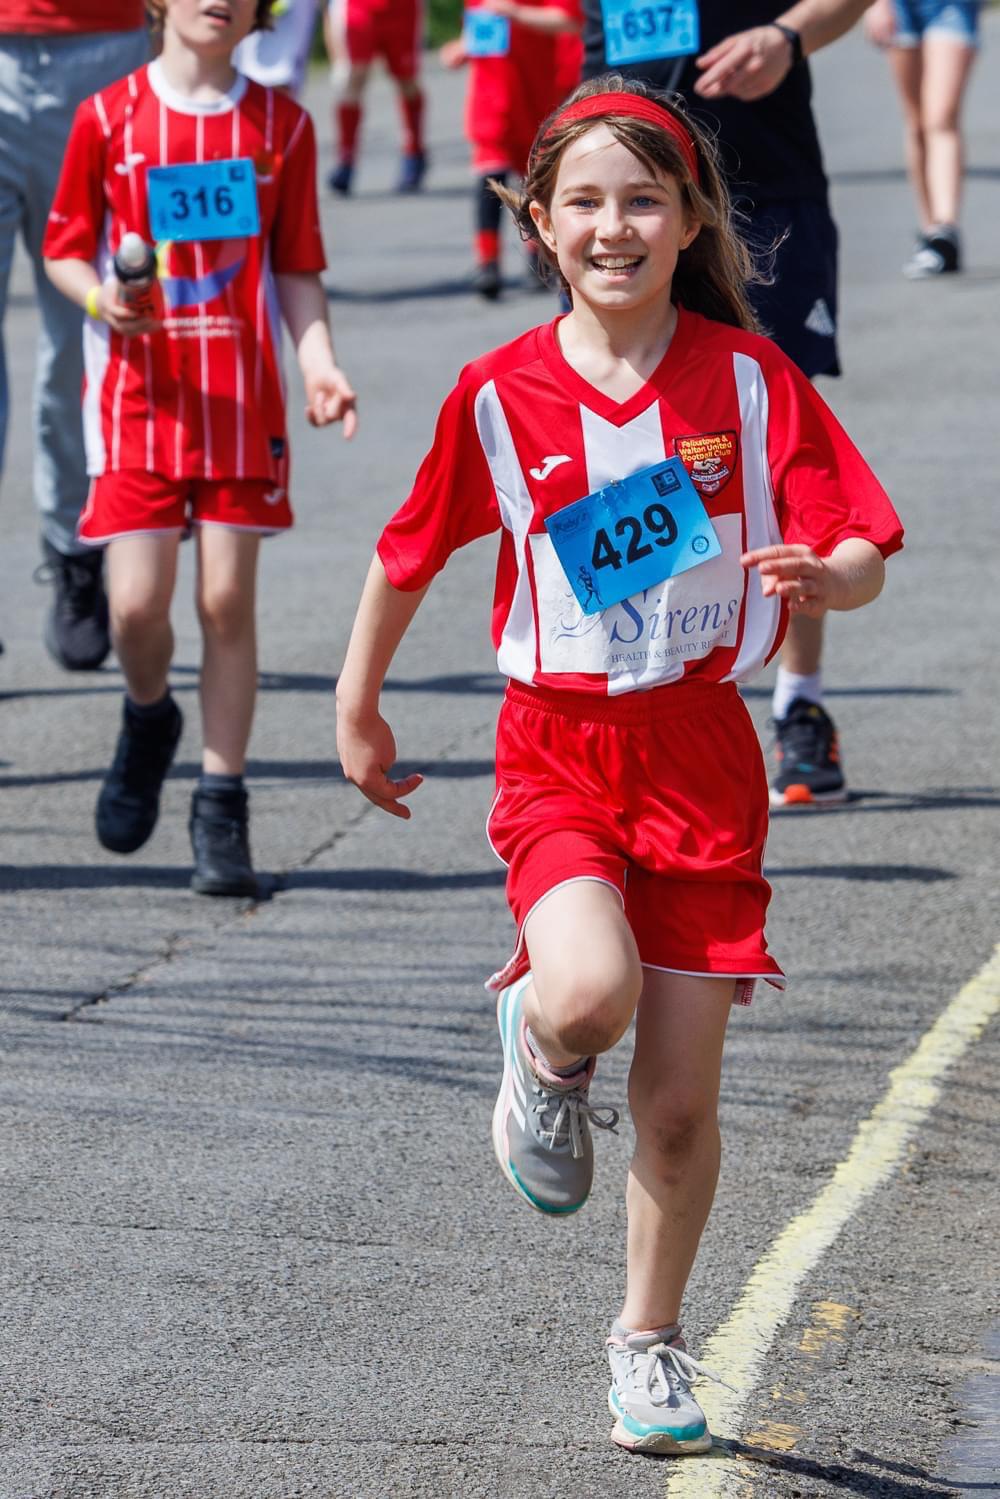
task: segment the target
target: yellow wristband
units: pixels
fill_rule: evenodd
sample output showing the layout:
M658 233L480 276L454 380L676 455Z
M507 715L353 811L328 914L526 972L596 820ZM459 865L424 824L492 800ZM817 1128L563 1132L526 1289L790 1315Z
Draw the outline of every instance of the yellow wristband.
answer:
M88 291L85 301L85 308L88 315L96 320L102 320L102 314L99 303L100 288L100 284L95 284Z

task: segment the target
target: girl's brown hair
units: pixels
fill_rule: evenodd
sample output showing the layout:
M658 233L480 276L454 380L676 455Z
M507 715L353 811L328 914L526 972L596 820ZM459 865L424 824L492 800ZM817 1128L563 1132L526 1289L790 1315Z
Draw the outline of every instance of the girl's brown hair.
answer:
M257 0L254 23L250 31L271 30L271 12L274 0ZM164 24L166 12L166 0L145 0L145 7L156 29L161 30Z
M510 209L523 239L533 244L546 265L558 271L556 258L542 242L529 210L533 200L549 211L564 150L598 124L606 125L614 137L652 171L671 175L677 180L686 211L702 227L690 246L680 254L672 282L671 296L689 309L726 324L758 332L760 326L748 300L747 287L767 279L758 269L749 249L734 227L735 214L714 143L676 103L639 81L611 73L585 82L540 126L532 148L522 189L514 192L496 183L493 188ZM611 111L606 115L558 124L559 115L572 103L603 93L635 95L652 100L676 118L691 136L697 156L700 184L694 181L679 145L668 132L645 120Z

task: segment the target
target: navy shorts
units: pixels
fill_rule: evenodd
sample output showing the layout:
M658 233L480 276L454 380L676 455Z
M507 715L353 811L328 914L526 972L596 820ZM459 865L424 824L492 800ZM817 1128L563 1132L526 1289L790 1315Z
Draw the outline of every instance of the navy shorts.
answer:
M770 266L771 284L751 286L749 297L765 331L808 377L841 374L837 345L837 294L838 232L826 203L814 197L764 202L753 209L742 229L756 255L767 265L767 252L776 246Z

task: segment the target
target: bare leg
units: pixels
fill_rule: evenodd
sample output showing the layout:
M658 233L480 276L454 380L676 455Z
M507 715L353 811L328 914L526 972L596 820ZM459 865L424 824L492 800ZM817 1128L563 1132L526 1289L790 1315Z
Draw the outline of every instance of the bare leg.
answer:
M650 1330L679 1322L682 1298L714 1197L720 1161L720 1143L717 1115L723 1045L734 989L733 980L694 977L647 970L637 1015L635 1049L628 1090L637 1140L627 1187L628 1234L627 1289L620 1321L629 1329Z
M821 669L824 626L824 621L803 615L794 615L790 619L781 654L781 665L788 671L798 675L810 675Z
M257 678L255 618L256 570L260 539L256 534L209 525L197 528L198 566L196 601L203 634L203 657L200 686L203 727L203 769L212 774L239 775L243 773L256 696Z
M931 224L954 225L958 222L964 165L960 118L963 96L976 53L974 48L936 36L924 40L921 111L926 153L926 182Z
M904 140L907 169L917 205L921 228L925 233L932 226L933 220L926 179L926 146L921 115L921 101L923 66L923 55L920 47L889 47L889 59L900 100L904 123Z
M612 887L594 880L578 880L557 889L539 904L526 923L525 938L532 964L533 980L524 993L524 1014L548 1064L565 1069L580 1058L609 1050L622 1036L630 1023L642 986L643 975L636 945L618 894Z
M134 535L114 540L107 546L106 567L112 641L125 677L127 694L138 706L156 703L165 696L174 640L169 615L176 579L179 532L169 531L159 535Z

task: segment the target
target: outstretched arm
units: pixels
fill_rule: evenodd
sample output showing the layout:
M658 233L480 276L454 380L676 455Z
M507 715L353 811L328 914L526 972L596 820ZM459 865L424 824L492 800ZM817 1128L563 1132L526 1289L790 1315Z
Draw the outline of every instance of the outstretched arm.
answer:
M791 613L820 618L829 610L848 611L861 607L875 599L881 591L885 574L884 558L875 544L861 538L849 538L838 544L828 558L821 558L805 544L784 544L765 547L743 554L741 564L746 568L757 567L765 597L777 596L785 601Z
M694 88L704 98L730 96L749 102L765 97L780 85L793 65L792 44L775 24L770 23L735 33L724 39L696 60L703 74ZM808 56L834 41L853 27L873 0L800 0L774 19L799 34L804 56Z
M323 426L331 422L343 421L343 436L350 439L357 428L356 396L345 373L336 363L329 323L326 296L319 276L313 273L278 273L275 278L279 306L295 346L306 390L306 416L313 426Z
M483 0L483 9L507 17L516 24L545 35L551 36L579 32L580 28L579 22L566 10L550 6L533 6L517 3L517 0Z
M337 747L344 774L373 803L392 815L408 819L412 813L400 800L415 791L424 779L417 773L395 782L387 775L397 757L394 735L379 711L379 697L390 663L429 586L408 593L397 589L389 581L378 555L374 556L357 610L346 657L337 685Z

